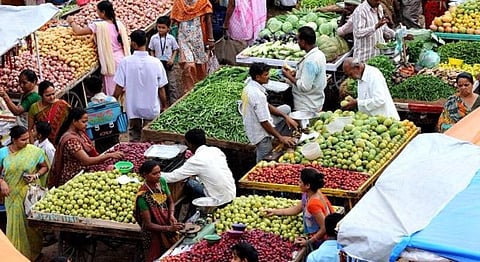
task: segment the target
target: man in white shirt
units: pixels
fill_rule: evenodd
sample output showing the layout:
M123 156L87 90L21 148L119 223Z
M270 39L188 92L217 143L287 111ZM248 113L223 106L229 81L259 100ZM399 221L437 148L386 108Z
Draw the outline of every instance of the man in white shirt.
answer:
M130 141L140 141L141 133L142 128L159 115L161 110L165 110L168 106L164 86L168 84L166 73L162 63L157 59L149 55L146 49L146 35L144 31L140 30L136 30L131 33L131 45L134 50L133 55L124 58L119 64L114 79L117 85L114 94L116 99L125 91L126 111L129 119L131 132L130 135Z
M295 146L295 141L292 137L286 136L293 131L287 128L297 128L298 123L288 116L291 108L287 105L282 105L277 108L271 105L267 102L266 90L263 85L268 83L269 79L269 73L270 67L263 63L255 63L250 66L249 72L250 78L247 79L247 83L242 92L242 113L244 128L250 143L256 145L256 161L258 162L272 150L272 137L276 138L284 145L291 147Z
M356 8L353 14L353 24L354 46L354 52L353 57L357 58L361 62L365 62L370 58L380 54L380 51L374 46L378 43L385 43L384 37L390 38L394 37L395 32L387 26L389 19L384 14L382 6L380 4L380 0L366 0Z
M233 200L236 194L236 188L234 179L231 171L228 166L225 154L219 148L206 146L206 139L204 131L200 129L193 129L188 131L185 135L186 144L193 153L181 167L171 172L162 172L161 176L169 183L180 181L195 176L204 185L199 188L196 180L190 179L187 183L187 187L191 192L194 198L204 196L214 197L219 200L222 205Z
M294 111L300 111L321 112L325 98L324 90L326 86L326 59L324 53L316 47L316 35L314 30L311 27L305 26L299 29L297 34L298 44L302 50L306 51L306 55L302 58L298 64L298 71L295 73L285 68L282 69L282 73L288 80L294 84L292 88L294 107Z
M35 140L34 145L44 150L48 160L48 163L51 165L53 162L54 157L56 150L50 140L49 142L48 136L50 135L51 131L51 127L49 123L44 121L40 121L36 122L32 131L32 136L33 136Z
M355 59L350 57L344 61L343 68L345 74L352 78L357 80L358 84L358 99L353 99L345 106L342 108L348 110L357 107L359 111L367 114L371 116L381 115L399 120L400 118L395 106L383 75L377 68L362 63Z

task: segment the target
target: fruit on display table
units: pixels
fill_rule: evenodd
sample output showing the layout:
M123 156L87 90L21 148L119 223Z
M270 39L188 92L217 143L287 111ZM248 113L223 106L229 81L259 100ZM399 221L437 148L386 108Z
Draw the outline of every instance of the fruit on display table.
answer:
M293 241L295 237L299 236L303 234L303 224L301 214L294 216L275 216L267 217L263 209L274 208L285 208L290 207L298 203L298 200L294 200L283 198L278 198L271 196L266 196L251 195L247 196L241 196L234 199L230 204L223 208L216 211L214 216L219 220L216 225L217 233L221 233L229 230L234 223L241 223L246 224L248 230L254 229L258 229L279 235L288 240Z
M167 12L171 7L173 3L173 0L143 0L139 1L127 0L111 0L113 5L117 19L123 23L129 32L139 29L143 29L152 23L154 23L158 17ZM96 6L99 1L92 1L83 7L80 12L74 15L75 21L81 25L84 26L98 19L98 15L96 13Z
M480 34L480 3L476 0L469 0L464 2L457 6L450 7L445 13L445 14L439 17L435 17L430 26L430 30L434 31L450 33L475 34Z
M78 78L88 72L92 67L96 65L98 61L96 47L92 35L82 36L77 36L73 34L73 30L69 27L58 26L49 28L44 31L38 31L37 34L40 47L40 52L42 57L48 56L57 57L64 61L68 66L73 68L75 73L75 77Z
M86 173L76 176L66 183L58 188L54 188L49 191L45 197L34 205L33 210L38 212L49 213L99 219L127 223L136 223L133 214L133 210L136 194L141 184L139 183L128 183L124 185L120 185L116 179L121 175L118 171ZM142 178L133 173L127 174L131 178L137 178L140 182Z
M390 118L382 116L371 117L361 112L357 112L336 110L335 112L328 111L320 113L318 119L312 123L311 128L320 134L314 141L318 143L324 155L315 160L324 167L332 167L361 172L366 172L372 175L386 163L391 160L393 156L406 141L409 136L416 132L416 128L413 122L406 120L400 121ZM301 154L302 144L296 147L295 151L296 157L291 158L291 152L286 152L280 162L289 163L312 163ZM339 121L345 121L352 122L344 125L342 131L335 131L333 126L338 126Z
M461 65L453 64L449 63L451 62L447 62L443 63L439 63L438 68L443 69L447 71L451 71L455 76L462 72L466 72L470 73L473 77L476 77L480 72L480 63L471 65L470 64L462 63ZM455 82L455 81L450 85L454 86Z
M156 131L162 131L178 133L183 135L189 130L193 128L200 128L204 130L207 137L215 139L245 144L248 144L248 140L245 134L242 118L238 110L238 106L237 102L241 97L241 93L245 84L244 82L248 74L248 68L244 67L223 67L195 85L194 90L169 108L150 124L149 129Z
M190 250L174 256L168 256L159 260L162 262L183 262L187 261L192 262L202 262L207 261L224 262L228 262L232 260L232 253L231 248L236 244L242 242L246 242L252 245L258 252L258 257L260 262L287 261L293 261L292 253L299 249L291 242L283 239L277 235L259 230L250 230L252 231L247 231L239 237L231 236L227 233L222 234L219 242L214 244L210 244L205 240L203 240L193 246Z
M121 160L132 162L134 165L133 172L138 172L138 170L145 160L144 152L152 145L152 143L146 142L142 143L136 142L129 142L127 143L121 143L116 145L111 149L107 150L107 152L111 152L118 151L122 152L125 156ZM112 167L118 160L113 159L109 159L103 162L103 163L87 167L87 170L91 172L96 171L104 171L112 168Z
M438 48L438 55L440 56L441 62L449 62L451 58L463 60L461 61L465 64L480 64L480 42L476 41L460 41L448 43L443 45Z
M251 181L278 184L298 185L301 171L305 168L315 168L324 174L324 179L325 183L324 188L354 191L358 190L369 178L368 174L335 168L329 168L323 167L316 163L308 164L287 164L271 162L261 161L257 165L247 176L247 180ZM287 157L292 158L296 157L301 158L300 154L292 152Z
M22 92L18 82L18 78L21 71L25 69L30 69L36 72L38 77L40 78L40 74L39 74L36 55L25 50L21 55L14 58L15 62L10 66L8 65L0 69L0 85L6 88L7 92L17 94ZM40 57L42 69L43 78L50 81L54 84L56 91L64 89L73 83L75 79L75 73L73 68L67 65L64 61L57 57L48 55Z

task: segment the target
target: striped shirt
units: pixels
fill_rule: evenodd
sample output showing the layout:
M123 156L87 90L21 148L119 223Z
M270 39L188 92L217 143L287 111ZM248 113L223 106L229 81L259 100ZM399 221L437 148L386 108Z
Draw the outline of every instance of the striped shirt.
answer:
M370 58L380 54L379 50L374 46L378 43L385 43L384 37L393 38L395 32L386 25L386 24L375 30L375 26L384 15L382 6L380 5L376 8L372 8L367 1L365 1L356 8L353 14L354 53L354 57L358 59L362 62L366 62Z
M261 122L268 121L273 125L273 121L269 110L268 105L266 93L266 89L262 85L255 81L250 78L246 82L247 84L244 89L242 93L242 111L244 128L247 136L249 140L252 144L257 144L264 138L271 135L261 126Z

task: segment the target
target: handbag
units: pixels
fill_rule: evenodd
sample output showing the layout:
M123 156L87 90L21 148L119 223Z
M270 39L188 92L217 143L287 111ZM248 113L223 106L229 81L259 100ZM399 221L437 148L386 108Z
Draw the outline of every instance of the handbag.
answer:
M30 216L33 205L44 197L47 191L47 189L37 184L33 183L28 185L28 189L24 200L24 204L25 214L28 216Z
M213 73L220 68L220 65L217 59L217 58L213 52L214 51L209 51L208 59L207 64L207 72L209 75Z
M235 40L233 39L225 32L223 37L215 44L216 56L220 64L236 65L236 57L242 50L246 48L247 45L245 41Z
M122 133L126 133L128 130L128 118L126 112L123 112L121 105L117 102L112 102L108 103L104 103L92 106L86 109L88 116L88 122L86 132L89 138L92 140L118 135Z

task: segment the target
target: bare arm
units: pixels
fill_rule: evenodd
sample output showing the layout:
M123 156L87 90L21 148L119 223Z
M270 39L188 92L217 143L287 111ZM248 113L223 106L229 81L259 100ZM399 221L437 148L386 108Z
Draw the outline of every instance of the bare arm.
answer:
M315 233L311 238L312 241L317 241L322 239L326 233L325 224L325 217L321 211L318 213L313 215L316 221L320 228L320 230Z
M266 210L267 214L267 215L272 216L270 215L285 216L294 216L300 214L302 211L302 203L300 202L294 206L288 208L278 209L272 209Z
M33 117L29 114L28 117L28 130L29 134L33 133L32 132L35 121ZM29 139L31 144L33 144L33 143L35 139L36 138L31 135L29 137Z
M161 104L161 111L163 111L167 109L169 106L166 97L165 87L162 87L158 89L158 96L160 100Z
M154 57L155 57L155 51L150 49L149 52L150 55Z
M118 99L120 96L124 91L123 87L119 86L121 85L116 84L115 90L113 95L118 101Z
M105 161L111 158L120 159L123 155L123 153L116 151L118 152L113 152L93 157L91 157L82 149L77 151L73 154L75 158L79 160L82 165L84 165L88 166L97 164Z
M75 22L73 16L69 16L68 18L67 16L67 21L70 25L71 26L73 31L75 35L83 35L92 34L93 32L90 28L86 27L82 27Z
M146 230L151 231L163 232L172 231L176 231L175 225L161 225L153 223L151 218L150 211L148 210L144 210L146 211L141 212L142 222L143 220L143 226Z
M227 11L226 9L226 14L223 26L224 29L228 29L229 25L229 21L232 15L235 8L235 1L233 0L229 1L228 0Z
M3 93L2 96L8 108L11 112L13 114L16 116L20 115L25 112L25 109L20 105L15 105L15 104L11 99L6 93Z

